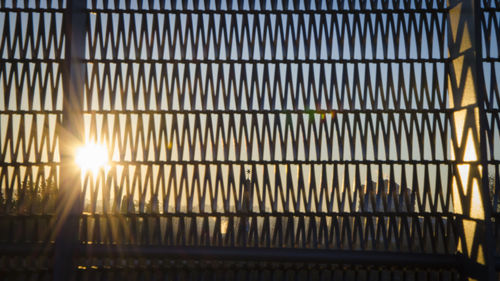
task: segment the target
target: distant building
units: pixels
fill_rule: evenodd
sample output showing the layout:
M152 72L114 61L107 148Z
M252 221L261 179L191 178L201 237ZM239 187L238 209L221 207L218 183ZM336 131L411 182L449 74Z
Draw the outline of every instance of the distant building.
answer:
M248 179L246 179L243 185L243 191L242 198L240 206L240 212L247 213L252 211L251 200L251 191L252 185L250 180Z
M242 190L243 192L241 198L241 202L240 206L239 211L243 215L240 220L240 236L241 234L244 242L242 243L245 243L246 239L246 234L249 230L249 220L247 216L248 213L252 212L251 197L251 192L252 184L250 180L251 179L246 179L243 183Z
M415 212L415 205L416 195L414 191L406 187L402 187L398 184L385 179L377 184L377 182L372 181L365 185L361 186L362 192L361 200L358 211L365 212Z

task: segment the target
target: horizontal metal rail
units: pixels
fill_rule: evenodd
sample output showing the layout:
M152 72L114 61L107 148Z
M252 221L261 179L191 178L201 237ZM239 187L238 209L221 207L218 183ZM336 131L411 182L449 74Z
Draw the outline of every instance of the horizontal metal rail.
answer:
M357 264L374 265L436 267L443 268L456 267L460 262L461 257L457 255L424 254L404 253L395 253L368 251L356 251L301 249L249 248L243 248L233 247L229 248L217 247L193 247L137 246L97 245L80 245L78 254L90 257L107 257L114 256L163 258L184 259L206 259L244 261L291 262L316 263L337 264Z
M184 246L180 247L160 246L103 245L94 244L78 245L76 255L80 257L133 258L160 258L186 260L201 260L205 259L227 261L251 261L331 264L350 264L380 266L440 268L458 268L463 262L463 257L458 254L453 255L410 253L397 253L370 251L355 251L339 250L264 248L247 247L243 248L235 247L196 247ZM24 244L0 244L0 255L29 256L52 255L55 245L38 243ZM500 271L500 258L496 259L496 268Z

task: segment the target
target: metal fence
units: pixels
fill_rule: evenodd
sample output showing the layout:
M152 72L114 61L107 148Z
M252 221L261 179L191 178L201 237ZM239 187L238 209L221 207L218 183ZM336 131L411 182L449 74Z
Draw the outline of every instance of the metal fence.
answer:
M500 1L424 1L103 1L1 1L0 6L0 257L0 276L6 280L391 280L426 280L493 279L500 264L499 211L500 165L500 22ZM89 142L105 144L110 166L82 171L74 164L74 149Z

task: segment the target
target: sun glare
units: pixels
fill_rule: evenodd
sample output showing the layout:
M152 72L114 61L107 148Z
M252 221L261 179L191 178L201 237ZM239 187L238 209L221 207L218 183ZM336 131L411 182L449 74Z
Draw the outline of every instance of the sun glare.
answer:
M108 164L108 152L106 146L101 144L95 143L89 143L84 146L79 148L76 153L76 156L75 160L78 166L81 168L83 173L88 173L86 172L91 171L95 174L102 168L107 168Z

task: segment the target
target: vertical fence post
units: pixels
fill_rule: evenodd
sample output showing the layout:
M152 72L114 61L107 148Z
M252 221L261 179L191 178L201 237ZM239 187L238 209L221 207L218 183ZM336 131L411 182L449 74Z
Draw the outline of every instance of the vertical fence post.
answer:
M463 279L468 280L494 280L494 258L493 253L494 247L491 224L491 210L487 180L486 149L486 140L484 134L486 116L484 112L483 98L485 93L481 61L480 1L468 0L455 0L449 2L449 18L448 43L450 60L447 66L447 73L449 100L452 121L450 154L451 160L455 162L453 166L454 174L452 180L454 212L461 216L460 231L458 249L464 256L464 266L462 267Z
M83 89L85 68L83 62L85 47L85 29L86 25L85 6L86 1L76 0L67 0L67 8L63 15L63 23L62 30L65 37L65 56L62 65L63 93L63 113L58 128L60 153L61 157L60 172L60 183L58 203L56 213L57 217L54 231L55 235L54 280L60 281L70 280L74 271L74 255L78 241L78 216L81 212L82 206L80 171L74 160L75 149L82 143L83 137Z

